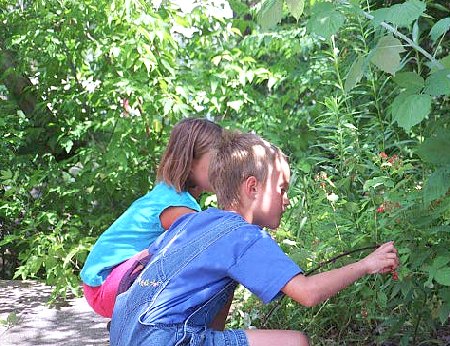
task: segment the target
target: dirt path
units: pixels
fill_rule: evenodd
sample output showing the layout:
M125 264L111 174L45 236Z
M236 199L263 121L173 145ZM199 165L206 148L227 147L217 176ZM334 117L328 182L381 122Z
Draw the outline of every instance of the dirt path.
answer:
M106 327L107 319L95 314L87 304L83 297L72 299L57 307L49 307L46 303L51 295L51 288L34 281L0 280L0 346L57 345L77 346L86 345L109 345L109 337Z

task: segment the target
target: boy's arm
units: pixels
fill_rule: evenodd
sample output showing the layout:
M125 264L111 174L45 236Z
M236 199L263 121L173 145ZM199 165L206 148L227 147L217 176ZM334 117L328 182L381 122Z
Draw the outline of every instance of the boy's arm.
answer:
M342 289L348 286L366 274L385 273L395 269L398 265L397 252L392 241L382 245L373 252L363 259L359 261L340 268L321 273L308 277L301 274L294 277L282 288L282 292L303 305L308 307L314 306L338 293Z

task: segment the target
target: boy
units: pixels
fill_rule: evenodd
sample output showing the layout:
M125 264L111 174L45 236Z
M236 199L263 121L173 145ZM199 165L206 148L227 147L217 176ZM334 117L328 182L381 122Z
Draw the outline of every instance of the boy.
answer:
M266 303L275 299L282 292L305 306L313 306L332 296L366 274L388 272L398 267L398 259L393 243L384 244L361 261L330 271L307 277L302 274L302 270L284 254L276 243L261 227L278 228L282 214L289 203L287 192L290 176L287 160L281 151L256 135L231 132L225 134L221 143L212 155L209 171L210 183L217 196L218 204L223 210L212 208L202 212L181 217L173 225L168 232L159 238L149 249L153 257L131 288L117 299L111 326L111 345L201 345L238 346L309 345L307 337L300 332L280 330L222 330L236 284L241 283Z

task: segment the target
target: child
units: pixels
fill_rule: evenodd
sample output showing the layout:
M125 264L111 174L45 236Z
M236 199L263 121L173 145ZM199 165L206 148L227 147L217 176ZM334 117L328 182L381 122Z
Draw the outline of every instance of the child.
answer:
M300 332L284 330L220 330L223 325L235 287L239 282L254 293L265 303L271 302L283 292L304 306L312 306L324 301L366 274L384 273L396 268L398 264L397 254L392 242L384 244L364 259L341 268L306 277L302 274L302 270L288 257L262 227L278 228L282 214L289 203L287 195L290 173L287 160L280 150L253 134L226 133L212 156L209 171L210 182L222 210L210 208L202 212L183 216L172 225L171 229L155 241L148 251L153 254L150 261L129 290L117 298L111 325L110 340L111 345L210 345L221 346L308 345L308 338Z
M148 193L134 202L99 238L94 245L87 259L81 272L85 297L96 313L106 317L111 317L115 300L118 293L127 289L139 269L139 263L145 263L147 258L149 245L181 215L192 212L201 210L197 200L202 192L211 191L207 175L211 148L220 139L222 131L220 126L206 119L187 118L175 125L170 136L168 146L161 160L157 173L157 185Z

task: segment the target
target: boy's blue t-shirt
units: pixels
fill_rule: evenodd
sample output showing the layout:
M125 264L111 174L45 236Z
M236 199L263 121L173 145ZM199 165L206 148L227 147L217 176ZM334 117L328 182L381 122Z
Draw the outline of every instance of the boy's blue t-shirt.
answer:
M84 283L93 287L100 286L115 266L128 259L139 252L147 248L164 230L160 221L160 214L169 207L186 207L199 212L201 209L197 201L187 192L177 192L173 187L161 182L145 195L133 202L129 208L100 236L94 245L85 263L80 275Z
M265 303L272 301L280 294L280 290L296 275L303 272L301 268L283 252L279 246L266 231L256 225L246 223L242 216L233 212L219 210L215 208L210 208L202 212L183 216L175 222L170 229L153 243L149 250L153 255L153 260L161 252L170 255L165 245L170 244L172 257L173 249L189 247L189 244L205 232L210 232L221 223L226 224L232 218L238 218L244 221L243 225L222 237L205 249L185 267L178 272L167 284L158 296L154 303L141 318L150 323L181 323L185 321L192 309L203 304L232 281L238 282L255 294ZM177 233L179 226L184 223L187 217L191 218L184 232ZM179 263L183 263L183 258L179 258ZM134 283L139 285L140 278Z

